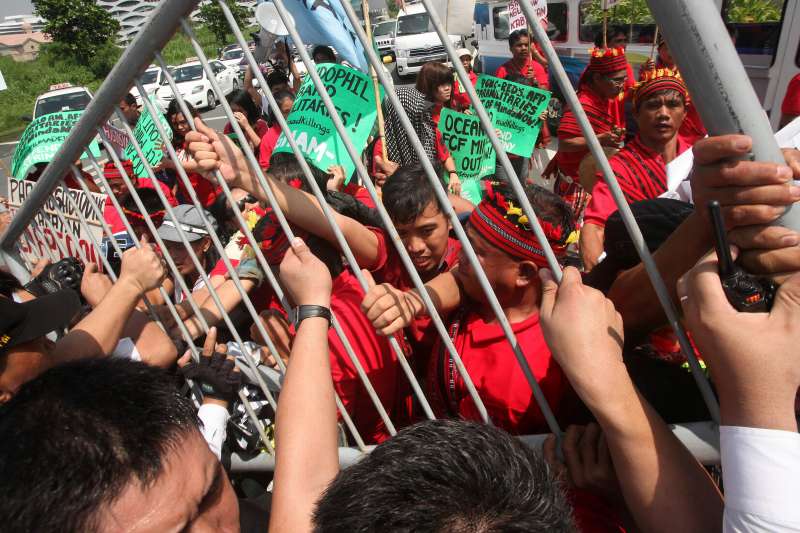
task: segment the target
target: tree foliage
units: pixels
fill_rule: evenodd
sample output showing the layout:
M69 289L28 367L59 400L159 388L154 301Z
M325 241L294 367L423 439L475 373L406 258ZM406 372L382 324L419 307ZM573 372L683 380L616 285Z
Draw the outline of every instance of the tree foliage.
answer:
M44 32L50 36L54 42L58 44L61 52L82 63L88 63L95 55L108 47L109 43L113 43L120 28L119 22L111 16L109 12L98 5L95 0L33 0L36 14L45 20Z
M649 24L653 23L653 19L648 7L646 0L622 0L609 11L608 16L609 21L614 24ZM594 0L585 6L583 12L585 19L585 24L596 24L601 22L603 17L602 5L600 0Z
M731 0L728 5L727 12L729 21L740 23L750 23L771 22L780 21L781 17L781 2L774 0Z
M203 4L199 9L198 14L198 19L207 29L213 33L219 45L222 46L227 43L227 38L231 33L229 26L221 8L217 2L214 1ZM249 9L234 2L228 2L228 6L232 12L233 16L240 28L244 28L247 24L247 19L251 17L252 13Z

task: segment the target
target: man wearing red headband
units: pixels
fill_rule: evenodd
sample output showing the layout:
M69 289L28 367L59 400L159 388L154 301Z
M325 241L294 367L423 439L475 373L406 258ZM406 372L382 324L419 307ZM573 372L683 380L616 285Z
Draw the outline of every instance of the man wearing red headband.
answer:
M707 135L707 131L703 124L696 107L687 101L686 110L686 116L679 133L691 146L698 140L703 138ZM670 52L667 44L662 35L659 35L657 47L658 53L657 62L649 59L644 63L640 72L640 81L644 81L650 72L655 70L665 68L677 71L677 67Z
M590 51L590 61L579 82L578 98L590 122L602 145L611 149L618 149L625 137L624 90L628 81L628 65L623 47L616 48L598 48ZM559 127L558 134L559 145L556 156L545 171L544 175L555 179L553 190L567 202L579 220L588 197L578 179L579 164L588 153L587 143L571 108L566 110Z
M628 203L655 198L667 191L666 165L691 146L678 134L686 114L686 106L689 101L688 91L679 73L668 68L648 72L643 82L638 83L633 93L634 116L639 128L637 136L609 161L611 166ZM586 209L580 240L581 255L586 269L591 271L603 251L605 221L617 209L607 184L603 181L602 174L597 173L598 181L592 192L592 197Z
M490 187L485 197L469 217L467 236L511 326L534 375L551 407L557 410L568 388L561 370L554 361L544 341L539 322L539 303L541 288L537 270L547 266L542 246L531 231L529 221L509 191ZM426 285L446 323L453 342L495 425L513 434L528 434L548 431L544 418L534 399L532 391L468 261L463 257L456 268L433 279ZM480 421L479 413L440 339L434 346L429 364L426 394L438 416L452 416ZM416 291L401 292L385 284L370 290L362 305L375 327L383 334L391 333L411 322L415 317L427 313ZM561 199L540 187L528 186L527 195L557 257L563 259L574 228L572 213Z
M103 174L109 185L111 193L121 205L130 192L129 188L118 168L112 160L104 165ZM106 200L103 210L103 215L105 220L111 228L112 234L126 230L125 226L109 195ZM128 159L121 161L121 167L129 178L133 186L137 188L143 188L156 189L152 179L134 176L132 162ZM172 207L176 206L177 202L168 187L163 183L157 182Z

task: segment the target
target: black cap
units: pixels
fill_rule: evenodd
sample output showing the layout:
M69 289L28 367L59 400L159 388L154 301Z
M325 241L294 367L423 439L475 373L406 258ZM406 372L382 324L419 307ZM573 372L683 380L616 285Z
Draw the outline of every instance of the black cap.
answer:
M8 349L44 336L51 331L67 326L80 309L80 301L77 291L66 289L23 303L17 303L10 299L0 296L0 355Z
M623 222L620 214L617 210L607 219L604 236L604 250L607 257L584 277L584 283L604 292L608 291L615 280L619 272L635 266L641 261ZM633 215L641 231L648 249L653 253L694 210L692 204L668 198L656 198L633 203L630 207Z

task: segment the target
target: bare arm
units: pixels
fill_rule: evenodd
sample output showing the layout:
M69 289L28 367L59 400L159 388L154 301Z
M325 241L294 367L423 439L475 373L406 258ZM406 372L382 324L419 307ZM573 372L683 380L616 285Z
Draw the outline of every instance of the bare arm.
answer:
M217 168L231 187L237 187L245 190L264 202L269 203L269 199L255 177L254 170L250 168L241 151L227 136L221 136L203 123L200 119L196 119L198 131L187 134L189 149L194 159L189 162L191 169L202 172ZM328 223L316 198L312 195L294 188L287 184L278 182L267 176L269 184L280 208L290 222L338 247L333 230ZM353 219L334 212L334 219L352 250L359 265L365 268L373 268L378 258L378 238L371 230Z
M243 82L244 90L248 92L254 102L260 105L261 101L261 95L258 90L253 84L254 77L250 66L248 66L245 71L244 81Z
M312 530L312 515L315 504L322 493L338 473L336 410L328 351L328 320L317 317L303 320L297 330L278 408L276 426L276 464L270 526L270 532L304 532ZM300 239L296 238L281 265L281 278L297 304L330 306L331 278L327 268L310 251Z
M54 356L62 360L68 360L111 354L119 341L124 327L144 292L160 285L164 275L163 266L159 258L144 239L142 249L130 249L123 254L121 272L118 279L99 304L64 337L55 345ZM97 267L88 266L89 274Z
M202 289L193 294L199 309L208 324L209 328L218 324L222 321L222 314L216 304L210 293L207 289ZM232 280L227 280L216 287L216 292L224 308L226 313L229 313L244 300ZM197 317L193 314L185 320L185 324L192 338L197 338L204 334L201 323ZM257 285L253 280L246 278L241 278L242 288L247 292L249 292Z
M626 504L639 527L645 531L720 531L723 507L722 498L717 488L701 466L683 446L635 388L622 361L622 320L611 302L599 292L583 285L577 269L565 268L561 286L557 285L548 269L540 270L543 286L541 311L542 327L549 347L578 394L596 417L605 435Z
M580 235L580 253L583 264L586 271L591 271L598 263L604 249L604 227L599 225L586 223L581 230Z

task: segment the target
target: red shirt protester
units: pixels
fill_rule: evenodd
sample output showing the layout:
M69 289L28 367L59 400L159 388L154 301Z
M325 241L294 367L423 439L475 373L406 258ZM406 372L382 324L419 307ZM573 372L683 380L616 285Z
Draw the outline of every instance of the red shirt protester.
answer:
M787 117L793 117L800 116L800 74L796 74L792 79L789 84L781 106L781 114Z
M282 132L279 124L277 122L268 128L262 137L259 149L259 164L263 170L268 170L270 163L270 159L276 143Z
M660 154L644 145L637 136L613 157L608 161L626 198L629 203L658 197L667 190L666 164ZM603 226L610 215L616 211L617 207L612 197L608 186L603 179L602 174L598 172L598 180L592 192L592 197L586 209L584 217L585 223ZM679 134L676 155L680 154L691 147Z
M121 217L108 196L103 207L103 215L106 222L110 227L112 233L117 233L126 229ZM155 189L154 183L151 179L142 177L138 178L133 175L133 166L130 160L122 160L122 166L136 188L148 188ZM104 175L109 184L113 187L112 182L122 181L122 177L112 161L105 163L104 170ZM164 183L157 181L158 185L161 189L172 208L178 204L168 187Z
M527 77L531 68L539 88L549 90L549 78L546 69L539 63L528 56L524 64L520 64L512 60L507 62L500 66L495 73L496 77L505 79L509 73L515 73L522 76Z
M463 111L471 106L471 102L467 93L462 85L460 80L457 79L454 83L452 101L458 109ZM477 82L477 74L470 70L467 74L474 88Z

